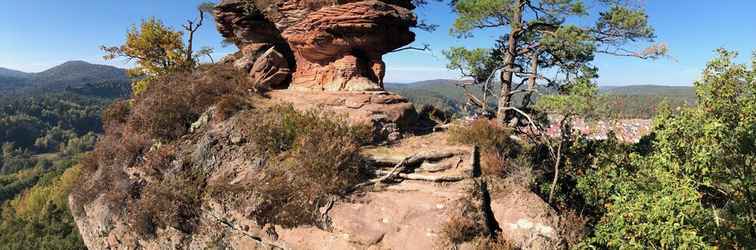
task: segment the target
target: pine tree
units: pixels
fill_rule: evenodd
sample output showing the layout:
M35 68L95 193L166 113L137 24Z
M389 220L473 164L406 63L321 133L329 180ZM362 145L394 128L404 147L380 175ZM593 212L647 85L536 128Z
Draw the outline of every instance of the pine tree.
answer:
M644 58L656 58L667 53L667 47L663 44L653 44L644 50L636 51L629 48L633 42L653 42L655 37L653 28L649 25L647 16L642 8L626 1L616 0L598 0L586 2L581 0L453 0L451 4L457 15L451 33L461 37L471 37L473 31L481 29L500 29L509 32L502 35L490 57L500 60L499 64L501 87L498 97L497 119L503 123L513 116L512 96L519 93L525 94L523 101L525 105L529 104L531 97L537 90L536 85L541 84L557 87L568 84L579 78L593 78L597 76L597 70L591 63L597 53ZM447 55L453 62L463 56L465 48L452 48ZM583 25L592 17L591 13L597 13L598 18L593 25ZM541 72L555 73L556 77L548 77ZM521 80L517 85L513 84L516 79ZM520 88L527 82L527 89ZM597 9L588 9L587 4Z

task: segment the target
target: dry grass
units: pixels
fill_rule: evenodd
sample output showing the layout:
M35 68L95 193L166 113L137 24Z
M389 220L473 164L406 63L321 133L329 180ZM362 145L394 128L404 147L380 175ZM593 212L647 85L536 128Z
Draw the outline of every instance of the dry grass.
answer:
M231 65L206 65L194 72L177 73L162 77L149 85L148 89L134 98L134 103L128 124L132 129L155 138L168 140L177 138L186 133L190 124L211 106L230 96L239 96L247 94L244 89L246 78L242 72L235 70Z
M359 154L359 148L369 132L367 128L349 126L341 118L331 119L332 114L321 114L314 111L306 112L297 112L293 108L280 106L255 114L255 119L239 119L250 125L241 126L249 129L245 133L246 139L255 145L254 151L247 154L267 157L271 159L265 167L260 182L265 184L251 188L257 196L259 202L253 215L260 224L276 224L288 227L306 224L316 225L320 218L318 208L326 204L331 196L344 194L345 190L367 178L367 171Z
M449 132L449 142L454 143L461 144L478 145L483 151L491 151L507 153L511 150L516 143L510 139L511 129L500 125L492 120L482 119L478 119L471 122L467 125L459 125L450 127Z
M238 112L243 110L247 110L252 108L252 104L248 99L238 95L227 95L220 98L216 105L215 113L213 117L220 121L226 120L231 117Z
M486 218L484 214L484 209L483 205L484 193L481 192L481 186L483 183L476 181L466 188L467 196L457 201L457 207L451 215L449 221L442 227L441 234L444 244L448 246L453 246L468 242L480 237L488 237L491 233L486 223Z
M471 218L466 216L457 214L450 217L449 221L442 227L441 234L443 238L447 239L450 243L455 244L459 244L470 241L480 236L481 232L483 230L482 225Z
M481 171L483 175L488 176L502 176L505 174L505 170L508 164L506 159L502 156L500 152L488 151L484 151L481 155Z
M458 144L478 145L482 151L481 156L481 170L484 176L505 176L513 164L510 159L514 157L520 152L521 146L510 138L512 131L511 129L500 125L493 120L481 119L477 119L466 125L458 125L450 127L448 142Z
M559 222L559 234L566 243L568 248L572 248L577 246L587 234L587 225L588 219L582 216L571 210L565 210L565 212L560 215Z
M473 242L474 249L479 250L513 250L518 248L511 243L506 241L500 234L496 238L484 237L480 237L476 238Z
M102 122L106 130L111 127L114 127L122 125L127 122L129 115L130 111L129 100L118 100L109 105L102 113Z

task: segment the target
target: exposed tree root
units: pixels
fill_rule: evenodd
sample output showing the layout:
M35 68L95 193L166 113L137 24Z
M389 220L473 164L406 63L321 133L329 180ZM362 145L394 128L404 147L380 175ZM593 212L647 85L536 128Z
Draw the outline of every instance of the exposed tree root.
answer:
M383 176L356 185L348 190L351 192L363 187L386 182L398 178L409 180L416 180L436 182L451 182L464 180L467 176L432 176L410 173L403 173L408 166L415 166L423 163L427 161L432 161L449 158L458 155L464 154L464 152L459 150L447 150L449 151L429 152L425 152L417 153L407 157L396 163L396 165L389 171L377 171L378 174ZM368 159L378 163L392 162L391 159L383 158L372 158L368 157ZM473 155L476 153L476 149L473 149Z
M387 157L373 156L365 156L367 160L374 162L380 165L395 165L399 164L402 160L406 160L408 165L412 165L426 161L431 161L448 158L457 155L461 155L465 153L465 152L458 150L445 150L447 151L429 152L424 152L415 154L405 158L401 160L393 159Z
M440 182L452 182L461 181L471 177L467 176L451 175L447 176L439 175L440 176L428 175L419 174L411 173L407 174L401 173L397 173L395 177L407 180L417 180L421 181ZM379 171L379 173L386 174L389 172L384 171Z

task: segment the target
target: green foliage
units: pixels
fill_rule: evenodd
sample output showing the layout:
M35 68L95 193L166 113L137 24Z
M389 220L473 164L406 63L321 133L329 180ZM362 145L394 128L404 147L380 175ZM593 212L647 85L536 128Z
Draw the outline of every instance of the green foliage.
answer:
M502 25L501 20L511 17L511 9L513 2L512 0L458 0L452 2L454 9L459 15L453 24L452 29L452 33L462 36L468 35L471 30L478 28L496 25Z
M44 72L35 74L31 79L36 84L43 85L55 83L67 88L60 91L40 91L34 90L24 91L20 94L6 94L0 97L0 142L3 146L0 160L0 248L7 249L85 249L69 211L67 200L71 187L77 179L78 168L71 168L81 153L92 149L96 140L96 133L101 131L100 114L104 106L111 101L111 97L123 95L118 91L106 92L90 79L79 83L71 83L81 80L84 75L106 79L110 76L117 78L122 76L115 74L122 71L106 67L99 67L77 62L70 62Z
M471 50L461 47L452 47L447 50L444 50L443 53L449 61L446 67L452 70L457 70L464 76L471 77L478 83L482 83L487 81L495 71L500 59L493 55L491 50L479 48Z
M470 36L475 29L504 28L507 33L501 35L494 45L493 53L488 57L481 56L480 49L470 50L457 47L445 54L450 61L449 67L468 71L478 81L481 77L472 73L486 70L492 72L500 68L501 91L496 91L499 101L496 113L500 122L512 118L513 96L521 95L519 108L527 108L533 100L533 95L538 93L537 84L561 90L561 86L573 84L577 80L595 78L597 69L590 64L597 53L644 58L658 58L667 52L666 45L654 44L641 51L634 51L626 48L628 44L641 41L652 42L655 36L643 9L632 6L623 1L543 0L455 0L450 4L457 15L450 33L460 36ZM585 5L589 5L598 12L592 15ZM519 88L527 81L527 91L523 91ZM544 71L555 72L554 76L545 76ZM519 85L515 85L516 78L523 79ZM492 61L485 63L485 67L480 66L482 61ZM596 25L586 25L592 22ZM596 20L590 21L593 16Z
M596 225L594 235L584 244L614 248L628 246L639 248L707 248L715 246L726 248L753 248L756 243L756 198L754 172L756 164L756 86L754 82L754 68L731 62L736 54L725 50L718 50L719 56L708 64L700 81L695 83L700 105L682 111L678 114L663 112L655 119L655 133L633 149L626 149L625 158L616 150L600 151L593 166L578 182L578 188L589 205L602 216Z
M100 112L110 100L90 97L67 93L57 93L55 94L29 95L18 95L3 97L0 101L0 143L6 144L6 153L0 157L0 174L11 173L34 166L40 155L65 151L71 156L75 155L84 150L91 149L95 139L93 134L87 133L103 131L99 120Z
M68 209L68 195L78 180L80 172L78 167L67 168L72 164L68 162L47 173L43 173L38 170L14 175L18 178L26 179L31 178L38 180L37 184L12 200L4 203L0 209L2 220L0 224L0 245L9 249L86 249L80 237L72 217Z
M580 115L581 117L589 119L600 113L603 106L597 95L598 91L598 87L588 78L580 78L574 82L562 87L561 95L552 95L542 96L536 105L536 109L549 113L558 114L564 116L571 116Z
M135 24L127 33L125 44L118 47L107 47L103 46L102 49L107 53L103 58L110 60L120 57L124 57L136 60L136 67L128 71L129 76L136 79L133 83L132 91L135 96L145 90L150 82L154 80L157 76L176 71L181 69L185 69L190 62L184 61L186 60L184 44L182 40L182 33L174 30L155 18L150 18L142 21L138 28Z
M706 233L706 225L709 218L705 210L699 202L700 195L690 180L679 178L668 172L658 168L655 162L650 162L649 165L641 165L641 170L627 179L609 179L617 183L606 213L595 229L594 236L585 243L604 246L615 248L627 247L631 248L692 249L701 249L710 248L702 235Z

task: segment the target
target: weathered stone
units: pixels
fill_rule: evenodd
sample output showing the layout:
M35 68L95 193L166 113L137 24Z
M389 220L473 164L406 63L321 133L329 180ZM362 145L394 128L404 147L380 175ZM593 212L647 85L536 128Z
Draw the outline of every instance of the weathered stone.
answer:
M258 57L251 68L250 72L251 80L259 86L264 88L279 87L289 78L291 72L290 71L288 63L282 54L277 51L272 47Z
M522 249L559 249L558 218L555 211L545 202L535 194L530 191L514 187L506 193L492 194L491 208L496 219L502 231L502 236L509 242Z
M373 129L376 141L392 141L401 137L400 132L407 132L416 122L418 116L412 104L406 98L383 91L368 91L364 92L348 91L315 92L311 91L285 90L274 90L267 93L275 103L291 105L296 109L304 111L313 109L329 111L346 117L348 122L352 125L367 125Z
M258 60L263 51L273 48L287 61L288 65L284 65L277 61L274 69L290 69L275 71L275 79L270 86L278 85L277 81L291 73L290 88L298 90L337 91L351 91L382 90L385 65L381 56L414 41L414 34L409 29L416 24L416 19L411 10L415 7L407 0L381 1L290 0L282 1L248 0L223 0L216 9L216 18L219 30L224 37L235 42L245 55L237 65L246 69L251 64L265 63ZM266 79L271 73L262 73L263 77L253 76L254 79ZM251 75L259 74L253 69ZM269 82L263 80L263 86ZM261 65L256 67L267 68Z

